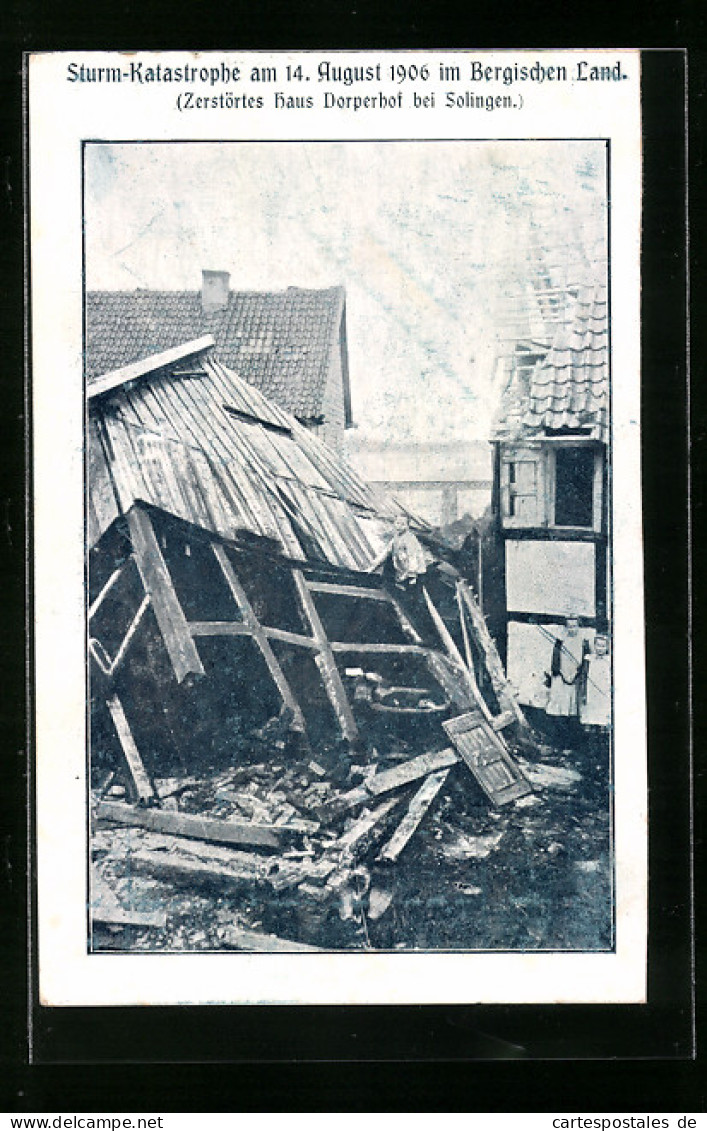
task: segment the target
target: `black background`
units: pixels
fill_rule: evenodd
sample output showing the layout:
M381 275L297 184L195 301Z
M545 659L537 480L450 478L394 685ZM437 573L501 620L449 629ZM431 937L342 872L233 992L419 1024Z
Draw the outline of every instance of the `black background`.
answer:
M704 215L705 5L647 3L623 21L621 8L590 6L495 4L492 9L443 3L293 2L179 6L130 0L107 6L12 1L1 16L0 121L4 145L0 189L4 234L0 323L2 620L7 635L0 653L0 804L2 808L0 879L4 899L0 983L3 1018L0 1107L4 1112L215 1111L482 1111L653 1112L705 1111L704 1063L693 1057L690 873L690 732L688 646L688 411L686 378L685 69L689 64L692 300L692 514L695 532L694 583L700 582L704 480L703 329L700 316L705 244ZM644 511L646 544L646 611L649 703L650 841L649 1005L645 1006L500 1006L324 1008L28 1009L26 754L25 623L25 415L23 383L25 258L23 180L22 50L177 49L536 47L643 46L644 137L643 376ZM696 796L704 795L700 685L702 612L698 602L694 615ZM697 1037L700 1033L700 943L698 929ZM702 845L704 806L699 805L694 837Z

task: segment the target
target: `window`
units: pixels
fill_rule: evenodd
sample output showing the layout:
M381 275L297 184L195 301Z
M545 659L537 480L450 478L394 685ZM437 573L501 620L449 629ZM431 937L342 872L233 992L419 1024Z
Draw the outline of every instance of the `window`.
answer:
M595 452L591 446L561 446L555 450L555 480L553 525L560 526L593 528L594 524L594 504Z
M592 442L569 442L552 437L540 446L523 448L519 446L502 451L500 469L500 498L502 521L504 528L539 528L584 530L598 532L602 531L602 484L603 454L600 446Z
M540 486L540 470L538 458L531 455L524 455L503 460L501 470L502 505L504 520L506 525L530 526L539 525L542 521L539 508Z

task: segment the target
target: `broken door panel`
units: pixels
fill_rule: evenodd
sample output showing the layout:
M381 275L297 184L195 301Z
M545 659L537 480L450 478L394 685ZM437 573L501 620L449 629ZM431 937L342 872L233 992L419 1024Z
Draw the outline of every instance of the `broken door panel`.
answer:
M499 806L524 796L532 792L532 788L515 761L479 711L472 711L442 723L443 727L486 795L493 804Z

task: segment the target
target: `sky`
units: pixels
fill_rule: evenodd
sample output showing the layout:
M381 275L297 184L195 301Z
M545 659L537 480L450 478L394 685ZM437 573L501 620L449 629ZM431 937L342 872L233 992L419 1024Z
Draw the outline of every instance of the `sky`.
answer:
M288 287L345 287L353 413L361 439L408 441L486 440L497 404L496 360L499 350L499 311L527 276L527 252L530 240L560 256L577 240L594 256L596 233L605 231L605 150L602 142L454 142L242 143L234 142L90 144L85 149L86 282L88 290L199 289L202 268L228 271L235 290L279 290Z

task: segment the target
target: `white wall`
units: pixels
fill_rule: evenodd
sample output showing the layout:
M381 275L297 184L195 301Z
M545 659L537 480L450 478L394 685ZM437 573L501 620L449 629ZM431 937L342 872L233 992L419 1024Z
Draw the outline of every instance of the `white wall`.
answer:
M535 625L510 621L508 626L507 675L512 684L517 688L519 699L522 705L544 708L547 702L548 690L545 685L544 676L550 669L554 640L561 635L564 623L541 625ZM595 633L594 628L580 628L580 638L587 639L592 647Z
M572 613L578 616L592 617L596 615L595 602L595 545L590 542L566 542L532 541L508 539L506 543L506 572L507 610L532 613L555 614L562 618Z

